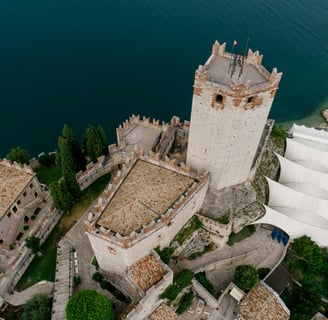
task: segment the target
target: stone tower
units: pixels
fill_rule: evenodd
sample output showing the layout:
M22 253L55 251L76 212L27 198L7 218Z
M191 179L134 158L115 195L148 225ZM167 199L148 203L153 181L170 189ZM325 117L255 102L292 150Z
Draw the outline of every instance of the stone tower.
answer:
M225 52L226 43L220 45L216 40L212 49L212 54L204 66L200 65L195 74L190 129L187 156L187 164L194 168L207 170L211 175L210 187L217 190L246 181L250 173L272 103L280 81L282 73L278 73L275 67L271 74L261 64L263 56L249 49L247 56Z

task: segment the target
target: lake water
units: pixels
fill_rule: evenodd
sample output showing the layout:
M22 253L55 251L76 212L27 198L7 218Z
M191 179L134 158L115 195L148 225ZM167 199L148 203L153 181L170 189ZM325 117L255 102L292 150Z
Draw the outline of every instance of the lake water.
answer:
M4 156L11 147L20 146L27 149L33 156L42 151L54 151L64 123L72 127L77 136L81 138L88 124L103 126L111 142L115 142L115 128L132 113L168 121L172 115L178 115L182 119L190 119L193 77L195 69L209 57L214 40L228 43L227 48L231 48L233 40L239 40L239 50L243 51L246 40L250 36L249 46L254 50L259 49L264 56L263 64L270 72L274 66L284 73L270 116L281 122L307 118L312 123L318 120L317 111L328 103L328 0L228 0L91 0L0 0L0 105L1 109L0 128L1 141L0 156Z

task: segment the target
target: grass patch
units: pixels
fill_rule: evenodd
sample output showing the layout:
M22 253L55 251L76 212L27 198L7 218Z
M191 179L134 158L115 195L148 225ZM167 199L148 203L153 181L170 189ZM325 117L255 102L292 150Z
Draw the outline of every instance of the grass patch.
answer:
M40 182L48 186L53 182L58 181L61 177L62 176L61 169L57 166L52 166L48 167L41 167L34 169L34 173L35 172L37 177Z
M227 215L224 215L220 217L215 219L215 221L216 221L222 224L228 224L229 222L229 214L225 214Z
M74 206L69 215L63 215L60 221L60 230L61 234L65 234L80 218L83 214L99 196L103 191L108 183L109 183L111 179L111 175L110 173L101 177L97 180L91 185L83 191L80 199Z
M174 241L178 241L181 246L184 242L193 232L202 227L202 224L200 220L195 216L193 216L189 221L185 227L180 230L173 240Z
M228 244L228 245L232 245L243 240L252 235L255 231L255 227L254 225L251 225L244 227L240 232L236 233L232 232L229 237Z
M26 289L26 288L35 284L42 280L52 281L53 282L55 278L56 256L57 251L56 246L60 238L58 231L58 227L56 226L51 233L47 239L42 245L41 248L42 256L35 256L27 269L16 286L16 290L20 291Z

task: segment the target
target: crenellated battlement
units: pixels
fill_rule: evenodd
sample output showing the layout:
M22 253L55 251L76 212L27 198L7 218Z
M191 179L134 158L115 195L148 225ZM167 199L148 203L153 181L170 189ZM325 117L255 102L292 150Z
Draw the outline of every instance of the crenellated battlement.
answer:
M126 167L117 173L112 182L106 188L96 203L89 212L87 221L85 223L85 228L87 232L92 233L98 236L103 237L110 241L114 242L120 246L126 248L141 240L162 227L171 223L174 218L185 204L188 203L198 190L202 188L204 184L208 182L208 172L203 172L200 174L192 170L185 164L179 167L175 165L173 161L167 158L163 161L158 161L158 155L151 152L149 156L139 156L130 163L129 167ZM143 224L138 228L132 230L128 235L123 235L116 231L99 222L106 208L111 201L118 202L117 193L121 186L127 178L138 161L144 161L151 164L170 171L185 177L193 181L180 195L177 199L173 201L163 213L159 213L147 222ZM158 200L153 200L156 202L151 202L154 206L159 205ZM116 201L113 200L116 195ZM156 194L153 195L156 199ZM132 198L132 204L134 199Z
M33 170L29 165L17 163L18 162L11 162L11 161L4 158L5 159L0 160L0 165L6 166L6 167L21 171L22 172L32 175L36 175L35 174Z

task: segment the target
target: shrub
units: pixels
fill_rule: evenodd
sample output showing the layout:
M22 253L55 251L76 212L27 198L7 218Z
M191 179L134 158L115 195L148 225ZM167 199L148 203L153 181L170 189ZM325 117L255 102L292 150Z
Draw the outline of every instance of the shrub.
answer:
M247 292L259 282L259 276L255 268L251 265L240 265L236 267L234 277L234 283L240 288L246 292Z
M32 215L31 218L31 220L35 220L36 219L36 215Z
M28 225L24 225L23 230L26 231L30 228L29 227Z
M181 299L179 303L179 305L176 311L176 313L180 315L189 308L192 304L194 296L193 292L188 292L190 293L185 294Z
M188 286L191 282L194 277L194 273L191 271L187 269L184 270L179 273L179 274L174 277L174 283L179 287L183 289L184 288Z
M92 277L93 280L97 282L101 282L103 279L103 275L98 272L95 272Z
M173 284L172 284L168 286L162 294L160 294L159 298L161 299L165 299L165 298L171 301L173 301L178 295L180 291L181 291L177 285Z
M163 262L166 264L168 264L169 263L172 256L174 252L174 249L170 247L166 247L162 250L161 251L158 245L155 249L155 250L158 254Z
M31 299L26 302L24 306L23 311L21 318L21 320L46 320L51 318L51 305L50 300L46 295L42 294L36 294L38 295L34 295Z
M104 296L93 290L84 290L80 291L70 299L66 307L66 320L82 320L86 319L99 320L114 320L114 314L112 310L112 306L110 301Z
M217 291L213 284L207 279L205 272L201 272L196 274L195 273L195 277L203 287L207 289L207 290L212 296L216 297L217 293Z
M79 275L75 275L73 279L75 285L77 285L81 284L81 279Z

